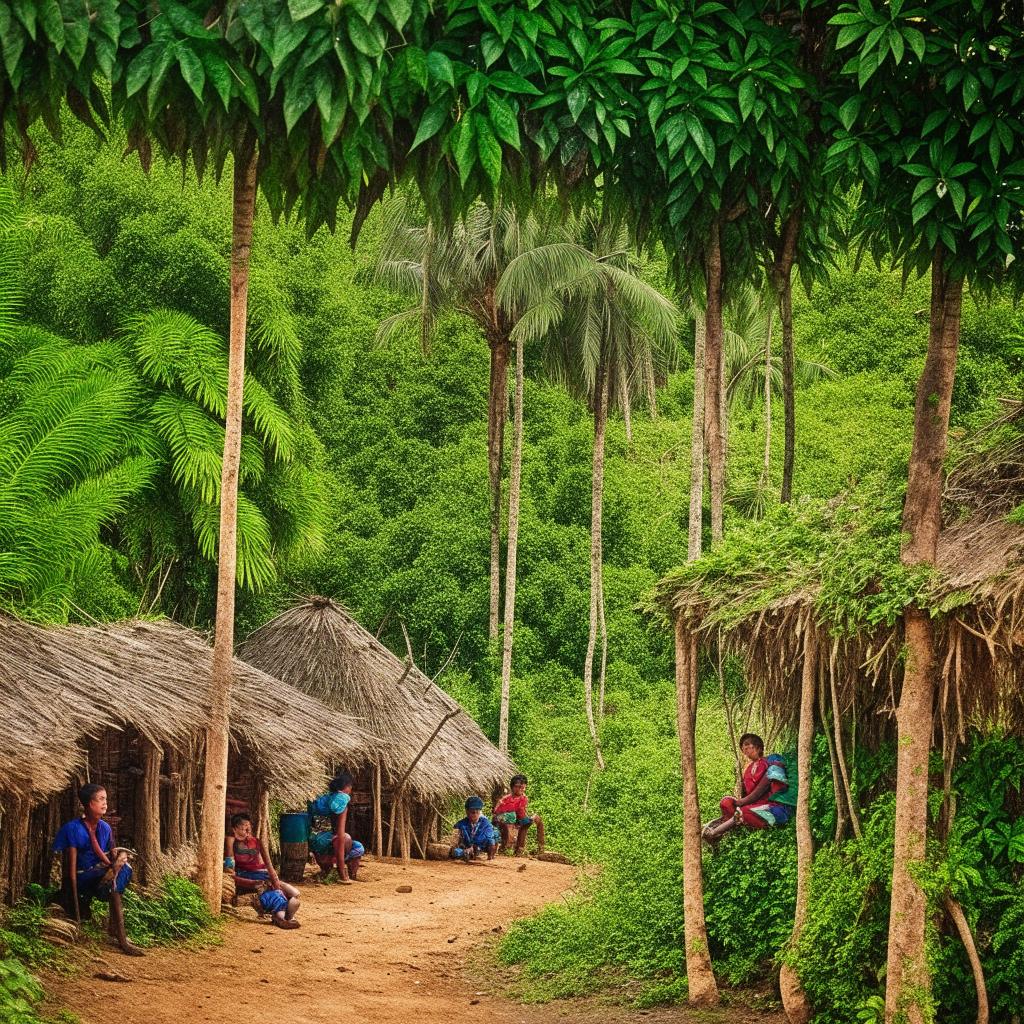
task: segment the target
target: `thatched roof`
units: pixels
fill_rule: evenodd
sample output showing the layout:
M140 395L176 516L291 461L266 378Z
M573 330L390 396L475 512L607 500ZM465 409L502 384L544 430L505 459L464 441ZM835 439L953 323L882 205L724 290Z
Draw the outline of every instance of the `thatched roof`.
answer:
M505 782L515 766L491 744L474 720L447 694L420 671L399 658L336 603L323 597L310 597L256 630L239 648L239 656L335 708L363 719L372 732L388 741L379 763L392 785L402 778L441 721L450 715L409 776L407 786L420 797L446 799L472 792L484 793Z
M891 582L884 578L884 564L898 549L898 533L880 539L875 578L855 579L859 587L841 596L854 611L845 621L836 616L835 571L827 588L821 575L837 568L840 578L844 569L844 526L837 523L838 502L806 511L796 525L808 528L777 557L750 544L740 557L721 555L708 571L698 561L665 577L655 595L655 606L745 660L747 679L783 725L796 724L802 644L811 635L836 687L840 713L854 712L866 729L865 740L891 730L887 714L895 709L902 669L903 623L899 615L872 615ZM1024 524L1020 511L1024 502L1024 435L1008 418L1001 424L1010 434L962 459L950 474L945 491L945 526L940 536L937 571L930 577L922 576L917 598L933 611L941 660L939 711L942 724L960 736L970 724L995 724L1003 730L1024 733Z
M202 635L170 621L136 621L97 626L37 627L3 616L0 627L0 788L39 797L63 787L85 758L80 744L108 729L133 728L154 742L185 748L200 735L208 719L209 705L206 681L210 678L212 650ZM231 735L274 794L285 800L304 800L324 783L325 761L371 755L380 745L358 722L236 659L231 711Z

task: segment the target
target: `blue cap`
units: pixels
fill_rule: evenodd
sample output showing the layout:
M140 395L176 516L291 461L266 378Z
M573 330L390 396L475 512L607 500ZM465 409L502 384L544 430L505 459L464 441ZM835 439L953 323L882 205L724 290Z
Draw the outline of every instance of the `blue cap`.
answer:
M484 806L484 801L478 796L470 796L465 802L465 810L482 810Z

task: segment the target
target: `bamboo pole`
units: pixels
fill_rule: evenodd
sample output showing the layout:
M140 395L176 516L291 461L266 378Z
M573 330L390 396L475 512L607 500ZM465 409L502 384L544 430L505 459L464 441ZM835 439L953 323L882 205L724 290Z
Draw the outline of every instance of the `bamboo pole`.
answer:
M140 740L142 775L138 786L136 800L136 841L140 862L142 881L152 886L157 880L157 873L160 857L160 770L162 758L162 748L143 736Z
M382 774L380 765L378 762L374 767L374 854L379 858L383 853L383 826L382 803Z
M402 823L400 837L400 849L402 861L406 864L411 860L411 838L413 833L411 815L411 809L408 798L404 797L402 803L402 812L401 819Z

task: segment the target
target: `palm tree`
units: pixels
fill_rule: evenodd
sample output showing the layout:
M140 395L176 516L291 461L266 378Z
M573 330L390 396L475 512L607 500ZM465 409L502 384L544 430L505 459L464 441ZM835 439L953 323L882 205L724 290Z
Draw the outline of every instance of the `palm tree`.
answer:
M417 326L424 352L429 352L433 323L442 308L461 310L479 325L490 347L490 375L488 405L488 453L490 504L490 583L489 636L494 640L498 633L500 593L501 482L508 383L508 362L516 329L522 317L530 315L530 291L520 291L519 280L552 272L552 263L561 270L582 264L587 254L570 242L550 238L551 230L536 212L521 217L511 207L475 205L465 220L444 232L416 220L416 211L406 199L399 199L389 208L387 237L375 270L377 279L415 300L417 304L383 321L377 336L385 340L405 326ZM499 749L507 751L516 590L516 575L522 471L524 375L524 349L528 334L515 342L515 370L513 454L510 470L499 717Z
M439 230L420 214L416 203L400 194L387 209L385 239L375 270L376 279L413 300L415 304L382 322L377 337L384 342L405 326L416 325L424 353L429 352L436 315L444 308L457 309L478 324L488 343L490 354L488 402L488 468L490 503L490 573L488 630L491 641L497 638L499 628L501 579L500 562L502 472L505 422L508 403L508 367L513 323L507 309L495 298L499 282L507 264L538 242L540 225L535 216L520 217L511 207L474 204L467 217L449 230Z
M585 214L568 222L560 239L512 261L503 277L497 293L500 302L514 296L525 310L511 333L516 342L543 342L547 375L587 398L593 411L594 427L592 478L589 633L583 673L586 718L599 767L604 767L595 714L593 676L598 631L602 631L602 667L606 662L607 634L601 627L603 604L602 516L606 428L609 405L616 404L625 410L633 385L646 389L655 362L668 362L678 339L678 311L676 305L643 280L640 266L631 249L628 232L623 222Z

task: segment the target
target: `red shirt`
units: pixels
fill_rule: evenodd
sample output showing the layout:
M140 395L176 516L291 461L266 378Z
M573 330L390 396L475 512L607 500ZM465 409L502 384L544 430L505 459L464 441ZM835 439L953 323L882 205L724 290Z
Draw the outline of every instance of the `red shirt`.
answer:
M768 769L767 758L761 757L749 763L744 770L742 778L743 784L743 792L744 796L749 796L757 787L764 778Z
M509 794L502 797L495 806L494 813L496 815L514 811L519 819L523 818L527 816L527 797L524 795L518 797L512 794Z

